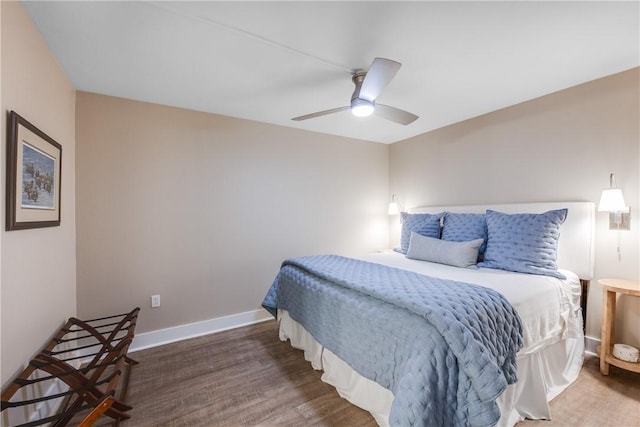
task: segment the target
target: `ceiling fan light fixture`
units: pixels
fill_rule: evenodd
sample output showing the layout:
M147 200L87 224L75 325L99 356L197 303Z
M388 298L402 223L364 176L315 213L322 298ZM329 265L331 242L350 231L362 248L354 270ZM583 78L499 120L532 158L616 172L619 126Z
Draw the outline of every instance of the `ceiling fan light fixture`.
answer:
M379 117L402 125L407 125L418 119L417 115L408 112L394 107L383 104L377 104L376 100L381 91L386 87L397 72L401 65L400 63L387 59L378 57L374 59L367 72L357 72L352 75L352 81L355 87L351 97L350 105L325 110L292 118L295 121L300 121L328 115L344 111L351 109L353 115L359 117L367 117L374 113Z
M367 100L361 99L354 99L351 103L351 111L354 116L361 117L366 117L371 115L374 111L375 107L373 102Z

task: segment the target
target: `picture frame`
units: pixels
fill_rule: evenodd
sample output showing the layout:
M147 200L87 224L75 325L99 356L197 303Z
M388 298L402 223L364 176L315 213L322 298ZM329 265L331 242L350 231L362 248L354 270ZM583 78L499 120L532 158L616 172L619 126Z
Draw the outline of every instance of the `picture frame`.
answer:
M62 146L35 126L14 111L10 111L8 119L7 133L6 218L6 231L59 226L61 221L61 172Z

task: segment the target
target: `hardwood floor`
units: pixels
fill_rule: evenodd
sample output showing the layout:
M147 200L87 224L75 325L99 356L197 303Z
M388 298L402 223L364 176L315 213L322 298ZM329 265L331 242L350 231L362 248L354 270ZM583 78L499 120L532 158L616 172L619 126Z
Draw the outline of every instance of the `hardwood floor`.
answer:
M161 426L377 426L370 414L350 404L338 396L336 390L320 380L321 372L314 371L299 350L292 349L289 343L279 341L275 320L180 342L130 354L141 363L133 368L126 401L133 406L130 419L121 423L121 427ZM608 378L599 374L597 357L587 356L579 380L551 403L553 421L523 421L518 427L539 426L597 426L640 427L640 374L635 374L612 367ZM108 420L104 418L97 425L106 425Z
M517 427L542 426L610 427L640 427L640 374L631 372L612 366L608 377L599 373L599 358L593 355L586 355L583 367L577 380L550 403L552 417L552 421L536 420L526 420L517 424Z
M344 426L377 426L369 413L350 404L338 396L335 389L320 380L321 372L313 370L300 351L291 348L289 344L279 340L275 320L130 354L141 363L132 369L127 400L133 407L130 419L120 424L124 427L151 426Z

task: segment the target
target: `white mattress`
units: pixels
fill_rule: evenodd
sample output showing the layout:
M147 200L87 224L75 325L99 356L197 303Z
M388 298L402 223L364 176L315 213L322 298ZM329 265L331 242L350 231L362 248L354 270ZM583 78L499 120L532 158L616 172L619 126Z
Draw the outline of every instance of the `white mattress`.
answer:
M398 253L390 251L359 257L361 259L436 277L440 277L490 287L502 293L515 308L522 320L524 333L524 345L518 354L518 382L508 387L498 401L502 415L498 426L512 426L523 418L551 419L548 402L576 379L583 361L584 343L580 305L580 284L577 275L567 271L562 271L567 277L566 281L550 277L514 273L490 269L464 269L409 259ZM285 311L279 311L280 337L283 341L289 339L293 347L304 350L306 360L310 361L314 368L324 371L322 379L336 388L340 395L356 405L372 413L379 425L386 426L393 396L392 392L361 376L347 364L321 345L299 324L289 317Z

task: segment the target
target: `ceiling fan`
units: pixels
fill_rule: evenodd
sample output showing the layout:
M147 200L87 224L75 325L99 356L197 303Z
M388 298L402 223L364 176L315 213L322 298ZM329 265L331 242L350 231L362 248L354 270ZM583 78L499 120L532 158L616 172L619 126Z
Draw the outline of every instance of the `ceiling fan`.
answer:
M382 91L390 82L402 65L398 62L383 58L375 58L369 68L367 72L359 72L353 74L352 80L355 85L355 89L351 97L350 105L326 110L292 118L295 121L300 121L344 111L350 109L354 115L361 117L365 117L374 113L380 117L406 126L416 120L418 116L409 112L387 105L376 103L375 101Z

